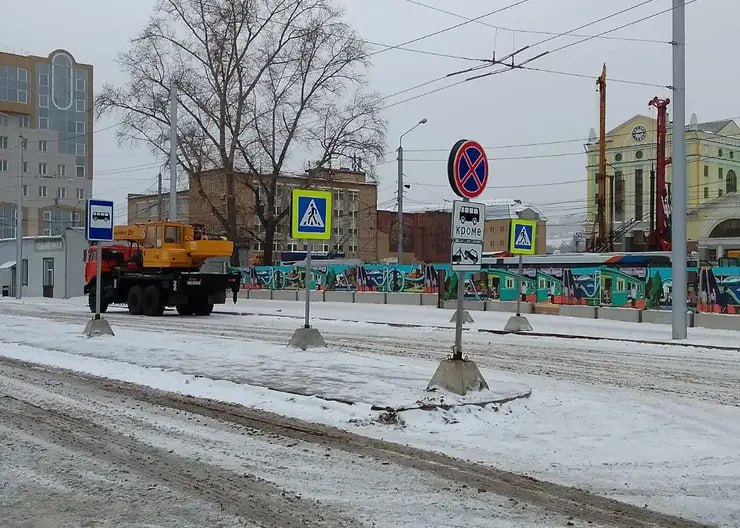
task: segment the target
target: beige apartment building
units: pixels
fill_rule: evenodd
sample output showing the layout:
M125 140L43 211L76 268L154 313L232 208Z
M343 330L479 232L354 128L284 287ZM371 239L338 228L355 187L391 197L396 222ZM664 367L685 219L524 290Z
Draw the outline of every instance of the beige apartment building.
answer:
M67 228L84 225L85 201L91 197L93 170L93 69L91 65L78 63L70 53L64 50L55 50L46 57L18 55L0 52L0 238L15 238L17 178L20 170L22 176L23 210L23 235L28 236L62 236Z
M247 258L251 261L262 256L265 250L272 250L276 261L282 252L300 252L305 250L310 243L314 252L343 251L346 257L374 261L377 251L376 225L377 219L377 184L369 179L364 172L345 169L317 169L298 175L278 176L275 209L276 215L290 206L292 188L306 188L331 191L333 195L332 238L326 241L310 241L296 240L290 237L289 214L284 218L278 227L272 248L265 248L259 238L264 234L255 210L255 195L245 182L249 181L256 186L257 177L246 173L239 173L236 178L237 223L240 227L239 238L234 242L240 253L240 259ZM225 215L226 207L226 179L223 171L216 170L203 173L200 177L190 176L188 206L190 222L203 224L208 232L222 232L223 228L213 213L211 204Z

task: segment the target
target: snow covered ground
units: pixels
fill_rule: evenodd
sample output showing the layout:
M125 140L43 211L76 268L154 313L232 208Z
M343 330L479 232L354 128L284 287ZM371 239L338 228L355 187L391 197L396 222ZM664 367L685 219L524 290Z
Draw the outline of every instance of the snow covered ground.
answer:
M464 338L495 394L506 394L532 388L532 397L500 406L465 406L448 410L403 412L398 426L377 425L370 404L405 405L430 395L423 390L452 338L450 312L433 308L314 303L314 323L329 338L330 350L298 352L274 342L287 342L301 312L300 302L244 301L223 311L263 315L215 315L209 318L138 318L114 312L107 315L117 336L88 340L80 335L87 316L84 300L60 301L0 301L0 354L199 396L217 398L478 461L552 481L580 487L642 506L724 526L740 526L740 408L737 403L739 369L735 352L685 347L515 336L499 336L467 331ZM533 315L530 319L538 331L670 341L670 327ZM736 346L740 333L690 329L690 343ZM476 321L470 328L502 328L509 314L473 313ZM422 328L408 328L370 323L430 325ZM518 369L512 358L519 357L526 368ZM354 401L353 406L332 399Z

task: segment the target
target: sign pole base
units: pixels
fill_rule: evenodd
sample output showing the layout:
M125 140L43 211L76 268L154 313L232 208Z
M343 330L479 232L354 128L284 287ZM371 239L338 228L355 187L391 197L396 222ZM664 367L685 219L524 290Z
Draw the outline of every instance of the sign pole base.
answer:
M115 335L108 321L102 317L96 316L91 319L87 324L83 332L84 335L91 338L106 335L114 336Z
M510 317L506 324L504 330L510 332L520 332L533 331L533 328L528 320L525 316L516 315Z
M474 323L474 320L470 314L467 310L464 310L462 314L462 322L465 323ZM449 323L453 323L457 321L457 313L455 312L452 316Z
M324 340L318 329L305 326L297 329L294 333L288 344L288 347L300 349L304 351L310 348L327 348Z
M441 361L439 365L427 387L427 390L442 389L463 396L471 392L490 389L474 361L459 359L446 359Z

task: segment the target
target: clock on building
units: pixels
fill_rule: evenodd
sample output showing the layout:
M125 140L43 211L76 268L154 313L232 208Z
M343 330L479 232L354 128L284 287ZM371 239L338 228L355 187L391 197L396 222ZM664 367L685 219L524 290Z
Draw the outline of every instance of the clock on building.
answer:
M632 130L631 134L634 140L639 142L643 141L646 137L647 131L645 127L641 125L636 125Z

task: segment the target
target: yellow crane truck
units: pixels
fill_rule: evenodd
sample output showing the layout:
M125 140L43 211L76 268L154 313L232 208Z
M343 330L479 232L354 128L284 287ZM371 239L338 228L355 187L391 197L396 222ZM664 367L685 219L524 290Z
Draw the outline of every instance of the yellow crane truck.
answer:
M222 238L206 235L202 226L170 222L151 222L147 223L114 227L114 242L103 245L102 268L101 312L105 312L109 304L127 304L129 312L134 315L158 316L163 314L165 307L174 306L180 315L210 315L215 304L225 304L227 290L231 290L235 304L242 277L238 272L216 273L201 272L201 267L207 259L215 257L231 257L233 250L233 242ZM95 256L96 245L92 243L88 251L85 266L85 292L89 297L90 310L95 312L95 299L97 286Z

